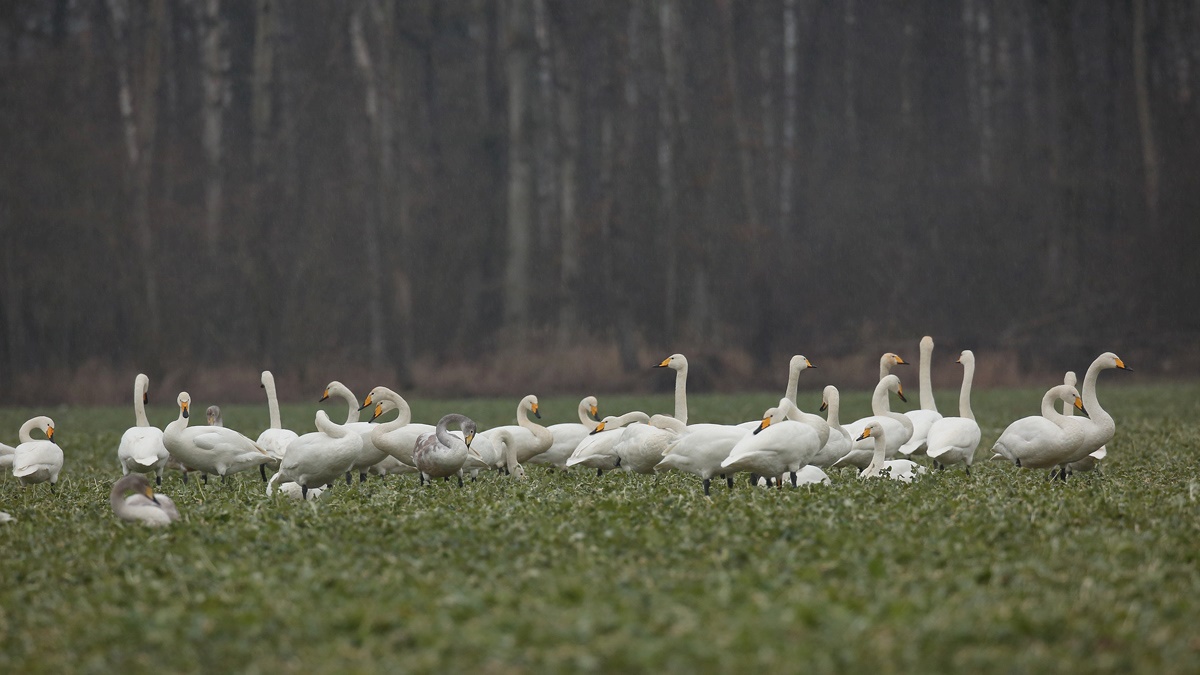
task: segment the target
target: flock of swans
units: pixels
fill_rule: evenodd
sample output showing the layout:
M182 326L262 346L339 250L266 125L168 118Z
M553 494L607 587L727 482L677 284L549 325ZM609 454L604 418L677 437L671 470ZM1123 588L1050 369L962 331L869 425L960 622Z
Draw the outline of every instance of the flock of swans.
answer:
M713 478L723 478L732 489L735 473L748 473L752 484L770 487L830 482L825 469L854 466L862 480L881 476L909 483L928 469L912 458L924 456L935 469L962 464L968 476L982 436L970 404L976 357L967 349L957 358L963 369L958 416L943 416L936 408L930 380L933 340L925 336L920 343L920 408L904 413L891 411L891 395L907 402L900 380L891 369L908 363L894 353L883 354L870 416L842 425L838 388L825 386L819 415L802 411L796 401L800 373L815 366L802 355L791 358L785 395L760 418L739 424L689 424L686 390L688 361L681 353L665 358L657 367L675 370L675 414L650 416L640 410L600 419L598 400L590 395L578 403L579 422L541 426L537 396L525 396L516 407L517 424L482 430L466 415L448 413L434 425L414 423L406 399L387 387L375 387L361 402L337 380L328 385L321 400L340 399L348 405L345 422L337 423L322 409L315 414L316 431L300 435L282 427L273 375L265 370L260 380L268 401L271 425L254 440L223 426L218 406L208 408L205 425L190 425L191 397L185 390L177 396L178 417L161 430L149 424L145 411L150 379L141 373L134 380L135 425L123 433L116 455L124 476L112 487L111 504L119 519L164 526L180 518L171 499L153 491L146 475L153 474L159 487L166 467L181 470L186 484L190 472L223 477L258 468L269 498L277 492L302 500L314 500L343 476L349 486L355 474L417 474L421 482L470 476L494 470L519 480L526 477L524 465L540 465L563 471L577 467L602 472L619 469L644 475L674 470L698 476L707 496ZM1096 468L1115 432L1115 423L1097 399L1096 386L1100 370L1128 368L1117 355L1107 351L1093 361L1078 392L1073 371L1043 396L1041 414L1010 423L995 443L993 459L1005 459L1024 469L1052 469L1051 479ZM41 415L22 425L17 448L0 445L0 467L9 467L22 485L58 482L64 455L54 440L54 421ZM383 423L377 419L394 409L398 416ZM370 411L370 421L359 421L361 411ZM30 436L36 428L46 439Z

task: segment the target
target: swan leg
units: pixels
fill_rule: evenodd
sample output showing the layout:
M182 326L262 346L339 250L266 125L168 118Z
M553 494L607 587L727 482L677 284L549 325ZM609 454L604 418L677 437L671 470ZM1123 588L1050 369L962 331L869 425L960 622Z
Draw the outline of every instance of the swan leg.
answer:
M261 464L259 465L260 469L260 474L262 478L262 481L265 482L268 480L266 475L265 468L265 464Z
M797 472L793 471L790 473L791 479L792 487L797 487L798 477Z
M759 476L755 473L750 473L749 481L750 487L755 487L757 484ZM768 477L768 487L770 487L770 480Z
M722 475L722 476L726 481L729 489L733 489L734 485L734 480L732 476Z
M182 474L182 478L184 485L188 485L189 476L189 472L185 471Z
M351 471L347 471L345 475L346 484L348 487L352 485L352 473Z
M710 496L710 488L711 480L708 478L704 478L702 484L703 484L704 492L705 496Z
M597 471L597 477L598 477L602 476L603 470L600 468L598 468Z
M461 473L458 477L458 484L461 489L465 485L463 481Z
M162 483L162 479L161 470L156 474L156 485L160 487L161 487Z
M301 485L302 497L302 501L307 501L308 487L305 485Z
M208 474L204 473L202 475L204 485L207 486L208 482Z
M968 464L965 468L965 470L966 476L970 477L970 467Z

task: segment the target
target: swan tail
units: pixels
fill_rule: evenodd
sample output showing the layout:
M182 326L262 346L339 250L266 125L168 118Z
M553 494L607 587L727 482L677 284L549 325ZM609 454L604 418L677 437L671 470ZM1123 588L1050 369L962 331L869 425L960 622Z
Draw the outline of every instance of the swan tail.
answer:
M147 456L145 457L135 457L134 459L136 463L144 467L151 467L158 463L159 459L157 456Z

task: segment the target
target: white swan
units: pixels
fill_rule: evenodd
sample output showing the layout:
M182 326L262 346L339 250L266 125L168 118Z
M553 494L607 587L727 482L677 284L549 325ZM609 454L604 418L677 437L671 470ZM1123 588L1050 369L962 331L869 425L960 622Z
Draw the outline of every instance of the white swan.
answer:
M372 438L374 424L359 421L359 413L361 409L357 399L348 387L338 381L332 381L327 385L319 402L323 402L333 397L340 397L346 402L348 409L345 425L360 435L362 441L359 451L359 455L346 474L347 486L352 482L352 475L357 472L361 482L365 482L367 469L383 460L387 453L374 446Z
M1096 358L1085 373L1082 391L1083 405L1090 419L1085 425L1085 437L1080 446L1067 456L1063 462L1062 472L1065 479L1067 464L1080 461L1092 453L1097 451L1111 441L1115 434L1115 421L1102 407L1097 396L1096 387L1099 374L1102 370L1111 369L1129 370L1118 356L1111 352L1105 352Z
M295 482L301 487L301 499L308 499L308 491L331 483L348 472L360 455L362 443L362 435L348 424L338 424L331 421L324 410L318 410L314 420L317 431L301 435L289 445L279 468L267 484L267 497L273 496L273 487L278 483Z
M268 369L261 372L260 387L264 389L267 397L269 413L269 427L260 433L256 441L268 454L272 459L272 467L277 468L286 451L289 444L299 436L296 432L282 427L275 382L273 375Z
M1076 472L1086 472L1100 469L1102 460L1106 458L1107 453L1106 446L1101 447L1080 460L1068 463L1066 467L1068 476ZM1075 371L1067 371L1064 377L1064 384L1074 386L1078 383ZM1064 402L1062 413L1066 416L1072 416L1074 412L1074 407Z
M0 470L11 469L14 460L15 452L15 448L6 444L0 443Z
M785 410L789 419L809 424L818 433L823 446L830 441L832 431L825 418L815 414L805 412L801 410L797 402L798 390L798 377L803 370L816 368L809 359L802 355L794 355L789 362L789 375L788 382L784 397L790 404ZM751 432L759 427L761 420L754 420L736 425Z
M847 431L853 439L861 439L861 433L871 421L879 421L887 432L887 457L894 457L900 448L912 435L913 423L907 416L890 410L888 392L894 392L902 401L906 401L898 376L888 375L881 379L873 394L872 403L873 416L858 420L846 426ZM875 443L865 440L856 440L851 449L835 466L851 465L863 469L870 465Z
M158 527L169 525L173 522L181 519L174 502L166 495L154 493L147 479L140 472L126 475L115 482L110 494L110 504L117 517L128 522L136 522Z
M547 451L554 444L554 437L546 427L529 420L528 413L532 413L536 418L541 419L538 400L535 395L526 395L517 406L517 424L496 427L480 433L480 435L486 437L496 445L494 438L500 429L507 430L512 438L511 444L516 450L519 463L529 462L532 458Z
M148 401L149 380L147 375L139 374L135 377L134 397L135 426L128 428L122 435L117 452L117 456L124 476L130 473L155 473L157 485L162 484L162 474L170 455L162 441L163 431L150 425L145 412L145 405Z
M810 464L801 468L796 474L796 486L824 484L831 484L831 479L820 467ZM791 474L786 473L776 478L759 477L757 483L758 487L781 487L786 484L790 484Z
M22 485L50 482L52 492L63 466L64 458L62 450L54 440L55 428L53 420L45 416L38 416L28 420L23 424L18 433L20 443L14 450L13 475L18 478ZM36 428L47 434L45 440L35 439L29 434Z
M975 359L972 350L964 350L957 361L964 366L963 382L961 386L958 417L947 417L937 420L929 429L927 454L937 468L941 469L949 465L963 463L968 476L981 436L981 430L975 419L971 406L970 397L975 368Z
M417 468L422 472L422 480L427 477L431 481L437 478L447 478L453 475L457 475L460 488L462 484L462 468L469 454L470 446L476 435L476 422L464 415L452 413L443 416L436 426L435 431L421 436L414 451L414 458ZM448 428L451 423L459 425L464 437L460 438L449 433Z
M867 440L873 438L874 448L871 462L859 475L860 480L875 477L886 477L910 484L918 475L926 472L925 468L908 459L884 460L889 445L886 440L887 426L884 422L885 418L871 418L864 428L862 433L857 440Z
M1064 384L1051 388L1043 397L1041 404L1041 415L1021 418L1008 425L997 440L992 449L995 454L992 459L1002 458L1015 463L1017 467L1034 469L1055 467L1074 452L1085 441L1087 420L1064 416L1055 409L1055 401L1062 400L1083 411L1084 405L1079 393L1073 386Z
M686 393L686 383L688 371L688 361L684 355L677 353L668 357L658 364L655 368L670 368L676 371L674 419L679 425L670 422L657 424L636 422L626 426L614 450L617 454L622 469L643 474L650 474L661 460L668 445L681 428L687 427L688 419Z
M566 463L567 468L578 465L596 469L599 476L603 471L617 468L619 458L614 449L625 431L624 426L635 422L648 423L651 417L640 411L632 411L620 416L606 416L589 435L576 448Z
M840 424L840 392L834 385L828 385L824 388L821 410L827 412L826 423L830 430L830 435L827 441L810 462L813 467L829 468L847 454L852 449L853 441L848 431Z
M470 448L472 452L478 452L479 459L469 453L464 466L464 473L471 473L473 478L481 470L500 468L515 480L523 480L527 478L527 474L524 468L518 461L518 456L511 432L507 429L500 428L489 438L484 438L482 434L476 436Z
M385 413L393 409L398 410L398 416L393 421L376 424L371 435L371 443L398 462L390 472L399 473L417 473L413 452L419 437L436 429L433 425L411 422L411 408L405 399L393 390L382 386L376 386L364 399L360 410L374 406L372 420L376 420Z
M701 478L705 496L710 494L711 478L715 475L722 473L722 463L740 440L753 433L737 425L699 424L684 427L669 443L664 455L655 470L660 472L672 469L693 474Z
M598 402L595 396L587 396L580 401L578 408L579 423L566 423L550 425L547 429L553 437L553 443L546 451L530 458L527 463L538 465L549 466L559 469L566 469L566 463L580 442L590 434L599 423Z
M931 379L931 365L934 342L931 336L924 336L920 343L919 382L920 392L920 409L905 412L914 425L913 433L909 440L898 448L899 453L906 456L927 454L927 436L932 425L943 417L938 411L933 394Z
M254 468L270 461L269 455L252 441L234 430L212 425L189 427L188 422L191 399L186 391L178 394L179 417L168 425L164 431L163 440L168 452L186 466L192 469L225 477L231 474Z
M740 471L745 471L766 476L780 476L786 472L792 474L792 481L796 481L794 474L809 463L823 445L814 429L809 425L788 419L783 406L789 403L786 398L780 400L780 405L767 410L759 428L736 444L721 465L727 475Z
M0 524L3 524L16 521L16 518L5 512L0 511Z

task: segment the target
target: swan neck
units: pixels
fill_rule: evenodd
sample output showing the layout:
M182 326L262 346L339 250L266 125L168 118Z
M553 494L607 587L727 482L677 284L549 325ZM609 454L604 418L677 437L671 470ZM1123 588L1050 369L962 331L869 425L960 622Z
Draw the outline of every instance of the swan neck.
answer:
M650 417L645 413L638 411L633 411L620 416L618 419L620 423L616 428L620 428L631 423L649 423Z
M358 408L358 401L350 390L344 387L338 389L336 393L347 403L348 408L348 412L345 424L355 423L359 421L360 415Z
M795 405L797 403L798 385L798 381L801 369L802 361L798 360L789 366L789 375L787 387L785 393L785 398Z
M1067 416L1058 411L1055 404L1060 399L1059 392L1055 389L1050 389L1044 396L1041 405L1041 412L1042 416L1057 423L1058 420ZM1064 400L1064 408L1068 408L1072 405Z
M590 407L584 402L582 400L578 408L578 415L581 422L589 432L594 430L599 423L598 421L592 419L590 415Z
M933 396L931 377L931 367L933 344L922 344L920 353L919 378L919 382L920 392L919 393L921 409L937 412L936 402Z
M1096 390L1099 374L1103 367L1099 358L1091 364L1085 375L1081 397L1088 416L1094 423L1106 426L1112 424L1112 417L1101 407Z
M876 475L883 466L886 455L886 445L881 433L874 435L874 450L871 462L866 471L867 475Z
M506 468L510 475L515 472L519 464L517 457L517 451L515 445L512 441L512 437L506 434L499 439L504 443L505 449L504 454L505 458Z
M686 396L687 365L686 364L677 371L675 390L675 412L674 417L679 420L682 424L686 425L688 421L688 414Z
M139 379L135 381L134 399L135 415L135 423L137 427L150 427L146 413L144 401L144 393L141 380Z
M33 442L35 439L31 436L31 432L37 427L39 419L35 418L26 421L19 429L18 436L21 443L26 443Z
M458 442L460 442L458 438L449 433L449 425L456 423L461 424L464 418L459 415L449 415L440 420L435 429L435 435L441 445L448 447L455 447Z
M378 436L404 427L411 423L411 408L404 398L398 395L387 397L396 405L398 412L398 416L394 419L390 421L378 424L375 431Z
M264 388L266 391L268 403L271 429L282 429L281 419L279 409L275 385L273 378L267 378L264 382Z
M889 391L887 384L881 380L876 387L872 397L872 411L874 415L879 416L889 415L891 411L888 397Z
M832 428L840 427L840 396L837 394L827 397L827 423Z
M964 374L960 392L959 407L960 417L975 420L971 406L970 397L975 367L973 361L968 361L964 366Z
M340 425L334 422L326 415L318 414L315 419L315 425L319 431L329 436L336 438L340 438L344 437L349 433L349 429L344 425Z

